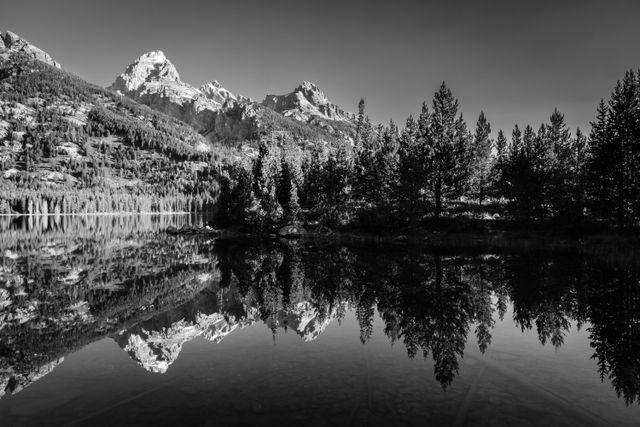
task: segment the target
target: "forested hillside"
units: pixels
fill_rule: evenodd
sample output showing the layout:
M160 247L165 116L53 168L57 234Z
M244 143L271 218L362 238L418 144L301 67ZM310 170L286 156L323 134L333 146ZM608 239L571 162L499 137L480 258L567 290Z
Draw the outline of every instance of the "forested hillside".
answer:
M77 77L20 53L13 53L0 61L0 165L3 175L0 179L0 213L33 213L190 211L209 207L215 199L217 191L216 172L224 150L213 150L210 143L189 126L182 122L86 82Z

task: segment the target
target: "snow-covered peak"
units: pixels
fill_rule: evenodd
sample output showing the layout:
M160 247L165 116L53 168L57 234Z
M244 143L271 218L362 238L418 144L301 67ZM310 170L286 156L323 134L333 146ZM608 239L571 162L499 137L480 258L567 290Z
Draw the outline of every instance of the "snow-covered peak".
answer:
M139 57L138 61L144 62L163 63L168 61L163 51L162 50L159 50L155 51L151 51L144 54Z
M169 61L161 50L158 50L145 53L127 67L124 73L117 77L115 82L111 87L112 90L120 91L122 93L127 93L138 90L146 83L174 83L179 85L183 84L177 71L174 65Z

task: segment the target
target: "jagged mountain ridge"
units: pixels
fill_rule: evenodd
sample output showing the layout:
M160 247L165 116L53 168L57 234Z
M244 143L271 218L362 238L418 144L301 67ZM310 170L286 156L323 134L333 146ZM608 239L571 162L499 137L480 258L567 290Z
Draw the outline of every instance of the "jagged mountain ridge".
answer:
M246 98L235 95L225 89L216 81L204 84L200 89L181 81L179 74L175 67L166 57L162 51L153 51L144 54L135 61L122 73L108 89L117 92L154 109L165 113L191 124L199 131L207 131L215 120L215 113L223 108L224 104L230 101L251 102Z
M342 109L328 100L325 94L312 82L305 81L292 92L284 95L267 95L262 104L286 116L299 121L308 122L315 117L331 120L349 122L355 120L355 115L346 112Z
M246 139L255 139L260 133L269 130L284 130L296 137L330 137L344 140L352 137L354 116L330 102L324 93L314 83L304 82L290 93L283 95L268 95L262 103L258 103L248 98L236 95L224 88L216 80L197 88L182 81L175 67L162 51L152 51L142 55L130 65L123 72L108 89L115 91L159 111L163 112L186 122L213 141L238 141ZM310 127L308 131L297 129L305 126Z

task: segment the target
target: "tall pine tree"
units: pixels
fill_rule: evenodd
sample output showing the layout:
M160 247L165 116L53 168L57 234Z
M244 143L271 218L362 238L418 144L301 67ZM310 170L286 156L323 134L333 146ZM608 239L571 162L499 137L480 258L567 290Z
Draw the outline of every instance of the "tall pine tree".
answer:
M458 101L444 82L434 96L431 114L429 116L429 130L427 135L423 136L429 149L426 165L425 183L431 198L433 207L432 211L435 218L439 218L447 206L448 202L464 194L469 181L472 152L470 142L471 138L467 130L466 124L458 110Z

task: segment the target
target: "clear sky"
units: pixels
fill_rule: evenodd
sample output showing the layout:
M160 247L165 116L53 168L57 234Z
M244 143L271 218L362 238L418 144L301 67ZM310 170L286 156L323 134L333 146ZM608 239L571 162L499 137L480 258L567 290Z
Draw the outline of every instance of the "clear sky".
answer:
M367 112L375 122L387 122L390 117L402 124L409 114L418 114L422 100L429 100L444 79L458 98L469 126L473 126L482 108L496 130L503 127L509 134L514 123L538 126L558 106L572 128L579 126L588 131L588 122L593 119L598 99L608 97L615 83L628 68L640 69L640 1L632 0L474 1L330 1L228 0L224 1L166 0L143 1L133 0L18 0L4 2L0 7L0 30L10 29L49 53L68 70L96 84L107 85L143 52L161 49L179 70L183 81L196 85L216 79L229 90L261 101L267 93L287 93L305 79L317 83L334 103L354 112L359 98L365 97Z

